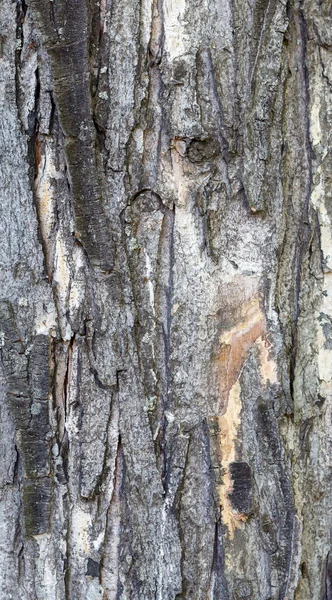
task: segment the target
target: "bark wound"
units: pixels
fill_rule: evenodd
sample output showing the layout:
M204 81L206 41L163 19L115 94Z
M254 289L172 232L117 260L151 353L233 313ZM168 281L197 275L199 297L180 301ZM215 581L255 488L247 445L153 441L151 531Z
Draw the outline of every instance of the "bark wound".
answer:
M217 477L218 500L222 511L222 518L232 540L236 528L241 526L241 522L246 520L251 511L252 499L252 483L250 466L245 462L239 460L238 448L240 440L240 430L242 409L240 375L250 349L256 347L259 358L259 375L263 388L269 383L277 383L276 363L269 356L267 341L268 332L266 318L261 305L262 301L258 281L253 278L236 277L221 295L223 309L222 318L222 332L218 340L213 357L213 381L217 388L218 401L216 409L218 416L212 418L213 429L219 444L213 443L212 448L219 458L221 470Z
M227 290L222 292L222 302L223 308L221 309L222 331L213 354L213 365L214 381L218 391L219 401L217 408L217 413L226 414L231 390L237 382L249 350L256 344L260 355L260 375L262 383L266 385L268 381L275 384L277 375L275 362L269 357L267 338L268 334L265 314L261 306L262 301L257 279L241 276L233 279L232 283L227 286Z
M16 324L14 312L10 303L3 301L0 305L0 325L2 333L2 362L7 382L8 397L9 403L14 419L19 449L22 461L23 507L25 532L28 537L44 533L49 530L50 507L52 487L50 476L50 460L49 435L50 431L48 407L48 396L50 391L51 381L49 365L49 337L44 335L37 335L34 340L29 359L28 358Z
M91 264L107 271L113 268L113 249L107 219L103 205L102 192L98 174L98 159L96 149L96 132L93 120L90 92L90 83L88 41L88 9L85 1L63 0L46 10L41 0L35 0L30 4L37 18L51 62L54 85L54 95L63 131L65 135L65 150L73 199L77 237L82 243L89 257Z

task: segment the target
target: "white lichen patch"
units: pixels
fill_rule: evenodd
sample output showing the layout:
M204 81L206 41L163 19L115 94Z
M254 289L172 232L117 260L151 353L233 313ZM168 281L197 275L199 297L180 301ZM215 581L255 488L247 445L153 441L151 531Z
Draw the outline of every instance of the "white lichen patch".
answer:
M86 595L86 600L99 600L104 597L103 596L104 592L104 588L95 580L93 580L89 582Z
M35 189L40 227L42 236L45 244L47 246L50 240L55 221L55 200L52 182L52 179L56 179L56 171L52 149L47 145L45 145L44 152L40 159L37 176L35 184Z
M165 45L165 49L171 60L184 55L186 52L186 43L185 22L184 23L185 16L186 4L185 0L166 0L164 4L164 25Z
M323 88L321 80L317 80L317 85L315 89L315 93L311 110L310 115L310 135L313 146L320 144L322 134L320 121L321 99L323 92Z
M313 184L310 201L313 208L317 213L320 229L320 243L323 267L323 280L319 282L321 287L321 300L315 315L316 325L316 333L318 393L321 400L323 398L326 423L330 423L330 411L332 396L332 373L331 369L332 359L332 341L330 335L332 316L332 226L330 213L327 206L330 201L328 193L330 176L328 132L326 128L326 105L322 103L322 99L327 98L326 91L326 81L321 75L321 63L323 67L324 77L331 80L331 68L332 62L328 53L321 47L320 52L319 70L312 85L311 94L313 100L310 112L310 135L315 151L316 158L313 171ZM326 451L326 457L328 463L330 451ZM321 452L325 451L322 444Z
M71 535L71 541L74 551L80 556L84 555L88 555L90 551L90 543L89 539L91 524L92 526L91 513L84 511L81 507L77 506L73 506L71 524L72 522Z
M53 546L50 544L51 538L50 534L35 535L34 538L38 546L38 552L35 563L36 573L36 594L37 600L44 600L45 597L49 600L57 600L57 582Z
M102 530L95 540L92 541L93 546L96 551L98 551L101 547L104 542L105 536L104 530L103 532Z
M98 93L98 97L102 99L107 100L109 97L107 92L106 91L102 91Z
M107 598L116 598L118 591L119 550L121 535L121 513L120 500L117 494L114 496L113 507L113 511L112 515L113 519L112 528L112 535L107 554L107 563L104 565L102 582L108 593Z
M20 81L21 88L23 92L24 97L20 103L20 116L23 122L24 127L26 131L29 131L29 117L33 111L35 102L36 70L38 67L38 54L35 49L30 49L26 43L23 50L23 55L21 58ZM17 40L17 49L22 49L21 40ZM28 23L27 25L25 34L29 35L28 29Z
M68 402L66 420L65 427L67 431L70 440L75 440L80 431L79 426L79 418L77 414L77 411L73 410L72 406L76 401L77 372L78 366L78 349L75 342L71 350L68 350L69 354L68 359L68 385L67 394Z
M177 206L185 206L187 198L188 192L188 183L184 175L183 169L182 154L179 152L183 152L183 144L185 143L180 140L174 140L171 154L172 158L173 180L174 192L175 190L177 201Z
M46 304L46 306L44 302L41 302L36 305L36 314L34 326L34 330L36 335L40 334L47 335L51 332L56 330L57 318L55 307L53 302Z
M322 296L322 301L317 316L317 320L318 324L317 329L318 366L318 372L321 385L324 389L324 393L323 396L326 397L326 394L331 395L331 389L332 371L331 367L332 361L332 349L330 348L324 333L324 321L332 320L332 273L327 273L324 278L324 293Z
M329 201L326 196L325 189L324 172L325 174L324 164L327 154L327 150L325 147L321 154L320 163L315 172L313 180L314 184L310 200L313 207L317 213L320 227L320 243L323 259L323 264L324 278L322 284L323 292L321 302L316 314L317 326L317 353L318 377L320 381L320 395L325 398L331 397L331 386L332 374L331 370L332 352L329 341L326 338L325 330L329 327L329 323L332 319L332 310L331 306L332 290L332 226L331 221L326 204ZM319 123L320 89L315 92L313 107L310 116L310 129L314 146L322 143L322 134ZM317 136L313 137L312 131Z
M331 222L324 201L324 187L321 181L314 189L312 195L312 203L314 207L318 212L318 217L320 226L321 240L321 247L324 259L324 268L332 271L332 231Z
M151 280L152 267L150 258L145 249L144 251L145 255L146 267L146 276L145 280L148 287L150 302L150 303L152 310L153 315L155 316L155 306L154 293L154 289L153 284ZM154 323L154 327L155 329L155 325Z
M68 303L70 314L78 310L84 301L85 295L85 278L84 274L85 260L83 251L80 246L76 246L73 253L72 260L74 267L75 272L74 276L71 281L69 297Z
M41 403L39 402L33 402L30 408L30 411L31 415L38 415L41 413L42 407Z
M70 270L69 257L65 244L60 232L58 230L56 238L54 265L54 272L53 279L56 287L56 291L59 315L59 323L63 340L71 340L72 331L67 319L66 314L68 303L69 287L71 279L71 274Z
M24 308L28 307L28 299L24 297L20 297L18 302L19 306L23 308L24 306Z
M147 48L150 41L151 31L152 10L153 4L153 0L141 0L140 6L141 22L141 39L143 47Z
M137 152L141 155L143 155L144 147L144 136L143 129L139 128L136 128L133 133L133 138L136 144L136 148Z

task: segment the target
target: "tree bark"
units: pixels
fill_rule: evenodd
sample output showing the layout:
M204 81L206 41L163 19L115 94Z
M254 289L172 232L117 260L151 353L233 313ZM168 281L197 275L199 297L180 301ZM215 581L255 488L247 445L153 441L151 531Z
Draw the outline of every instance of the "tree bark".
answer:
M0 598L28 600L332 600L331 518L332 514L332 275L331 133L332 117L332 6L330 0L46 0L0 0L0 139L1 159L0 332L1 336Z

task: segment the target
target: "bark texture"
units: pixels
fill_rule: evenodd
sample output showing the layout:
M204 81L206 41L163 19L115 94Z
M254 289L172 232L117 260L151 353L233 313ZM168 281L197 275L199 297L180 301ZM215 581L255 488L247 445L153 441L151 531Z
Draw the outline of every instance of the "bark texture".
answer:
M0 598L8 600L332 600L332 165L332 3L324 0L0 0L0 345Z

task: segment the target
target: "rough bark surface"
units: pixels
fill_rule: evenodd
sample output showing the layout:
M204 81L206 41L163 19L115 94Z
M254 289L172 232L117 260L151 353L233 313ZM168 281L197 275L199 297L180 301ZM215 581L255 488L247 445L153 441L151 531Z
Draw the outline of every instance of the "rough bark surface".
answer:
M0 0L0 339L1 343L0 406L0 599L26 600L332 600L332 168L332 3L326 0Z

